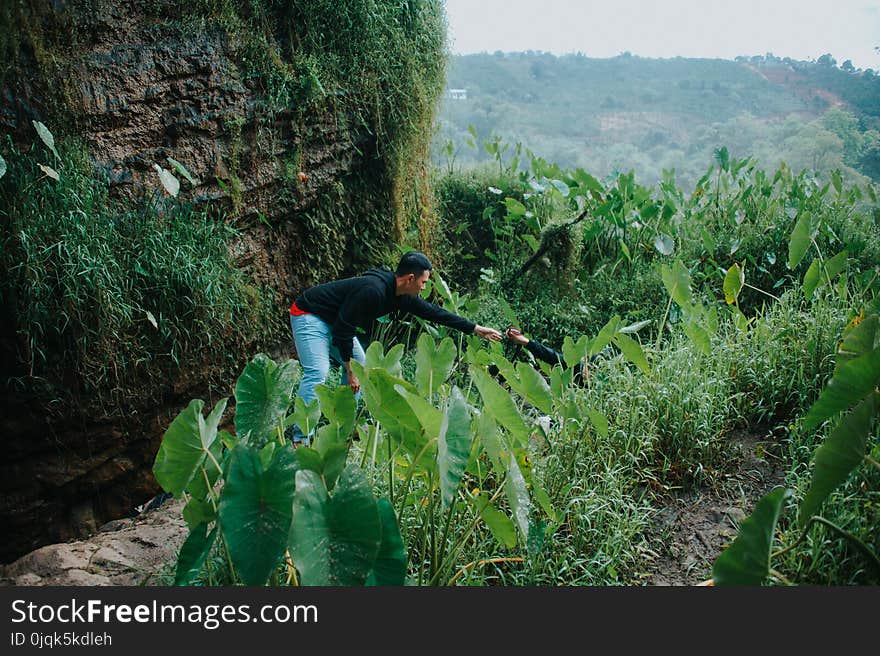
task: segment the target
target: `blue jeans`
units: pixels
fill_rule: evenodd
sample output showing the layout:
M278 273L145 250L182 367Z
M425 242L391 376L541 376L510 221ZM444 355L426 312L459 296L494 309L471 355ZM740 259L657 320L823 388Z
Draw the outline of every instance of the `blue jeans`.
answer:
M332 362L338 365L343 364L338 349L332 344L332 334L330 326L313 313L294 316L290 316L292 332L298 356L303 372L297 395L308 405L316 396L314 387L325 382ZM366 361L364 350L357 338L353 338L352 358L363 365ZM302 431L294 425L294 442L300 442L303 437ZM343 365L340 381L341 385L348 385L347 371Z

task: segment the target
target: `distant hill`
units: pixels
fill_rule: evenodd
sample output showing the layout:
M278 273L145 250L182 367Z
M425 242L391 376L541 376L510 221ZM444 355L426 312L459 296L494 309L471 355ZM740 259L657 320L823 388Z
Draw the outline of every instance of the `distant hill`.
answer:
M442 147L451 141L456 166L492 159L487 149L467 146L470 125L477 131L479 143L497 137L512 145L518 142L536 154L567 167L580 167L602 176L632 169L646 184L660 181L664 169L675 169L678 182L688 187L708 169L714 149L726 145L734 157L754 156L764 167L775 168L781 159L796 170L805 168L828 172L836 167L852 178L880 178L880 78L874 72L854 69L848 61L840 68L829 54L814 62L800 62L771 55L733 60L672 58L652 59L625 54L603 60L574 54L561 56L532 51L523 53L503 53L451 56L447 68L447 93L440 106L434 160L439 167L451 165L449 151Z

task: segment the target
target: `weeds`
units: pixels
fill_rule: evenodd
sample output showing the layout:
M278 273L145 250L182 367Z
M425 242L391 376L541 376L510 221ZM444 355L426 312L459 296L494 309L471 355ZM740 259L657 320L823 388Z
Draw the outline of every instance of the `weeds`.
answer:
M0 249L3 265L2 299L9 310L5 317L6 331L17 335L15 363L3 374L32 390L42 381L62 397L70 395L101 413L121 412L124 403L141 402L161 389L146 390L132 383L199 361L208 347L232 354L270 331L268 320L272 309L268 294L247 282L245 276L233 264L226 245L235 234L230 227L189 206L166 202L159 197L145 198L137 208L122 208L108 200L106 184L93 176L83 151L72 145L63 151L58 182L41 176L32 157L16 152L10 158L10 171L0 183L3 227Z

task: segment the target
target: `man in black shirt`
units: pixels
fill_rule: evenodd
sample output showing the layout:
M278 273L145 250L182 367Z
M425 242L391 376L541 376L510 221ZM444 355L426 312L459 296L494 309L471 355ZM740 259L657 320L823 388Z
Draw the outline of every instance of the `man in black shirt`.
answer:
M360 383L351 368L351 357L363 364L366 356L355 335L358 329L367 331L374 320L396 310L412 314L427 320L493 341L501 341L502 335L499 331L479 325L420 298L419 293L423 290L432 270L430 260L422 253L411 251L402 256L395 272L379 269L370 269L362 275L317 285L305 290L291 306L290 313L292 331L303 374L297 395L308 404L315 396L314 388L326 380L331 360L344 366L341 384L350 386L356 395L360 389ZM294 426L294 442L302 441L302 432Z

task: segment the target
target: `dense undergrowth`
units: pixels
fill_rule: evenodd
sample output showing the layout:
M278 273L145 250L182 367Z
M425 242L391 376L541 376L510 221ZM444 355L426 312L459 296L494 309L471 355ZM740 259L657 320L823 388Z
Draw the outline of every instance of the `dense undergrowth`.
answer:
M157 477L174 493L192 495L187 516L193 531L174 578L179 583L555 585L639 584L649 577L658 546L650 527L660 499L671 489L710 489L730 475L731 435L739 430L765 436L786 459L789 507L815 499L814 487L829 484L813 466L816 447L840 431L837 420L801 423L833 376L840 376L839 343L876 296L878 230L874 189L848 187L834 174L828 183L782 168L772 176L719 150L702 186L686 197L670 177L660 190L639 186L632 174L601 182L583 171L565 171L534 157L523 170L497 167L480 174L448 172L435 182L442 219L443 267L429 293L446 307L489 325L513 324L563 352L568 366L591 356L587 384L573 386L570 367L549 367L506 345L492 345L417 321L380 325L362 371L363 399L358 405L347 387L322 386L315 408L295 400L296 364L254 359L236 386L236 435L219 435L193 409L167 437L156 463ZM779 520L780 541L793 547L774 555L773 583L876 584L876 472L868 465L831 492L821 521L814 520L803 538L796 520ZM286 514L280 519L260 513L258 489L285 471L297 481L272 501ZM319 426L313 446L292 451L283 438L283 427L293 422ZM202 425L205 446L184 467L174 456L189 426ZM234 526L245 517L275 534L274 542L242 535ZM368 529L355 520L352 494L361 499L377 522ZM252 381L272 380L259 388L263 406L274 408L272 418L253 411ZM865 463L877 459L877 421L870 420ZM226 480L221 492L212 492L197 481L199 471ZM244 459L263 463L245 475L233 463ZM873 342L863 336L849 340L871 350ZM259 426L237 418L240 413L264 420ZM365 531L376 540L366 546L359 536ZM719 568L718 584L731 579Z

